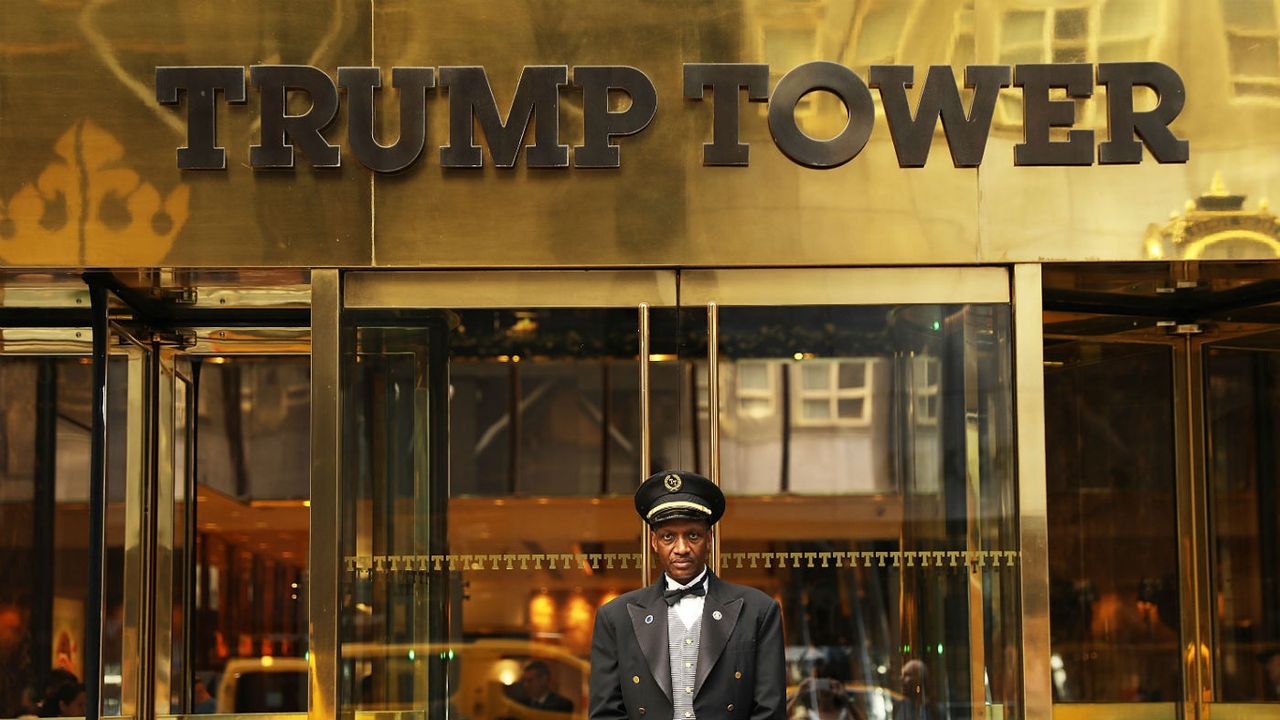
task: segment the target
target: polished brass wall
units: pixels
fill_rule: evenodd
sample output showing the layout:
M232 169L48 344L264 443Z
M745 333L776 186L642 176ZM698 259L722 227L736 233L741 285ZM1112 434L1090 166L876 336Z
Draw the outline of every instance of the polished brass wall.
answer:
M9 266L187 266L522 267L535 266L939 264L1279 256L1277 224L1263 202L1277 190L1276 120L1280 112L1280 22L1267 4L1238 3L984 0L822 0L786 4L747 0L712 3L501 0L486 3L379 1L93 2L6 3L0 10L0 243L0 262ZM501 107L510 102L521 67L528 64L627 64L648 72L658 90L659 112L644 133L621 139L621 168L612 170L441 169L437 147L447 142L445 95L428 95L428 148L403 174L374 176L346 150L342 169L254 171L248 167L248 146L258 141L258 91L250 86L247 104L219 110L219 136L228 153L228 170L180 172L174 150L185 142L185 107L163 107L155 101L154 70L157 65L249 65L257 63L309 63L335 76L339 65L484 65ZM939 130L926 168L899 169L881 110L868 146L850 163L834 170L806 170L786 159L771 141L762 104L742 102L742 138L751 144L750 168L702 167L702 143L710 140L710 103L683 100L681 66L687 62L767 62L772 84L791 66L818 59L843 63L864 76L870 64L954 65L1155 60L1171 64L1186 82L1187 104L1172 129L1192 144L1189 164L1054 168L1014 167L1012 147L1022 135L1020 93L1009 89L1000 101L981 169L954 169ZM801 125L816 137L834 136L845 120L834 96L818 92L801 103ZM581 94L565 91L561 106L561 143L581 141ZM1099 97L1079 104L1078 126L1107 138L1105 103ZM384 142L395 137L394 96L380 103ZM1214 198L1188 226L1184 204L1212 189ZM346 147L345 104L326 135Z

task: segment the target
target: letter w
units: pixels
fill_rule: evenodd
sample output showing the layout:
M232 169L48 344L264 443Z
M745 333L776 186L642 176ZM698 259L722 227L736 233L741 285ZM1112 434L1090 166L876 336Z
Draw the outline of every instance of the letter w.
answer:
M958 167L977 167L982 160L999 89L1010 85L1011 71L1009 66L970 65L965 70L965 87L975 89L970 112L966 117L951 67L943 65L930 66L915 118L911 118L906 89L913 85L913 67L904 65L873 65L869 73L870 86L879 90L900 167L923 167L927 161L934 130L940 116L954 165Z

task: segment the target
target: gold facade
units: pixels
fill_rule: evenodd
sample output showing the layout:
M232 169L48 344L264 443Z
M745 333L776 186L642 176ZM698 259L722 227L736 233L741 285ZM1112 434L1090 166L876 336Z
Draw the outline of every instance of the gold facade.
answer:
M1149 236L1221 177L1247 213L1263 215L1274 188L1280 25L1268 4L1087 1L816 2L784 4L745 0L710 5L655 1L605 6L585 0L417 3L405 1L193 5L166 3L13 3L0 10L0 74L4 77L0 159L8 171L0 187L0 260L7 266L296 266L420 267L730 265L948 264L1157 259L1271 258L1279 252L1273 229L1201 243L1152 243ZM770 140L763 103L741 103L741 138L752 146L749 168L702 167L701 146L710 139L711 103L683 100L681 66L688 62L766 62L773 84L790 67L818 59L844 63L864 77L870 64L952 65L959 74L967 64L1156 60L1175 67L1186 83L1187 103L1172 129L1192 144L1188 164L1078 167L1014 167L1012 146L1022 139L1022 107L1017 90L1003 92L980 169L953 168L939 128L926 168L899 169L880 108L869 144L852 162L834 170L810 170L788 161ZM335 75L339 66L484 65L501 108L509 103L523 65L626 64L647 72L658 90L658 115L640 135L621 138L622 167L614 170L499 168L444 170L437 149L448 142L444 93L429 94L427 148L403 174L375 175L346 151L340 170L254 171L248 167L248 146L258 141L258 92L250 85L247 103L219 109L219 139L228 151L227 171L178 171L174 151L185 142L186 109L156 103L153 72L157 65L250 65L258 63L309 64ZM831 94L813 93L797 109L802 127L817 138L835 135L844 123L843 109ZM561 143L581 140L581 94L566 90L561 103ZM1077 106L1077 126L1107 137L1105 100L1101 93ZM378 116L385 138L396 132L395 98L382 97ZM346 147L344 105L325 135Z

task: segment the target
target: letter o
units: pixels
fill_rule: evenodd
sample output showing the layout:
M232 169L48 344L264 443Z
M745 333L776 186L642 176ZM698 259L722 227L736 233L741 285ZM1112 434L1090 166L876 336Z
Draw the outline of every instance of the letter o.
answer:
M769 102L768 121L775 144L785 155L798 164L815 169L831 169L847 163L861 151L869 139L874 121L874 106L871 94L863 80L845 66L833 62L819 61L800 65L790 71L779 81ZM794 108L804 95L815 90L829 91L840 99L848 112L848 123L840 134L828 140L817 140L804 133L795 121Z

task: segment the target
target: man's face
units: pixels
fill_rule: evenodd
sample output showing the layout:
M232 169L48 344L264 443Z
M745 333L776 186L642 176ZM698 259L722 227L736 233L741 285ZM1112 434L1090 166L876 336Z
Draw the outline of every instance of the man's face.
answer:
M528 698L539 698L548 693L549 687L549 678L542 673L534 669L528 669L523 672L522 679L522 686Z
M651 547L667 575L674 580L683 584L695 578L703 569L710 546L713 531L705 520L676 519L661 523L652 529L650 535Z

